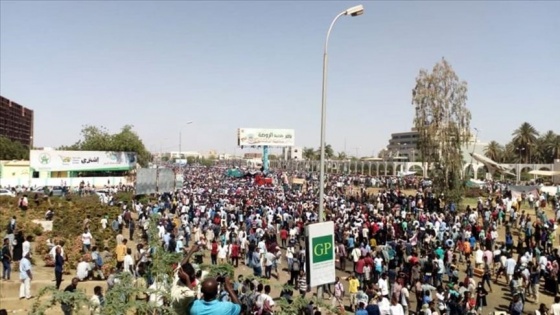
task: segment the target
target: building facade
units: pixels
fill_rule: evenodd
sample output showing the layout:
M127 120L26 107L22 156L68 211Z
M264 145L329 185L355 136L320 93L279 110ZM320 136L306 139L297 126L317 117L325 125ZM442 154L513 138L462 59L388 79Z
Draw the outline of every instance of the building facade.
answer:
M300 160L304 159L302 154L303 148L302 147L298 147L292 146L294 147L286 147L282 148L282 155L284 160Z
M34 118L34 114L33 110L27 108L4 97L0 96L0 136L4 136L13 141L19 142L31 148L33 147Z
M382 158L387 159L399 160L409 162L421 162L421 154L418 149L419 134L416 129L412 128L411 131L391 134L387 148L383 151ZM469 153L476 153L484 156L484 151L488 143L481 142L477 139L471 137L467 143L463 144L461 149L464 162L472 162L472 158Z

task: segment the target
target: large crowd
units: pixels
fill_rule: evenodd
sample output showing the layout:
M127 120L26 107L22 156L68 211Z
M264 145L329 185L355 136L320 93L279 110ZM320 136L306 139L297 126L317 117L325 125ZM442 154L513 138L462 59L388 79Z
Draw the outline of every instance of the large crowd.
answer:
M537 303L539 315L560 314L558 291L560 255L555 247L557 223L560 218L560 208L546 212L546 197L532 194L514 197L506 184L492 184L494 194L488 198L479 198L476 206L462 209L431 188L416 180L358 178L329 175L325 191L325 219L335 222L337 278L333 283L316 288L308 287L304 227L318 221L318 179L314 173L270 173L273 184L257 185L254 177L233 178L226 176L224 168L199 168L184 169L184 186L174 192L160 195L157 202L124 204L118 217L101 219L100 228L113 230L117 241L116 248L102 248L92 245L89 216L84 218L82 239L84 252L90 253L91 260L85 259L78 264L75 277L65 291L75 291L81 280L104 279L107 285L95 287L91 313L102 314L105 301L103 291L111 290L124 273L133 278L135 287L145 290L136 299L172 308L179 314L273 314L277 309L277 297L284 298L288 304L298 296L308 297L315 295L334 308L348 310L360 315L403 315L408 314L437 315L481 314L492 310L487 307L487 297L500 282L508 287L504 294L512 298L506 307L509 314L522 315L527 303ZM185 254L179 263L173 279L160 279L149 274L151 255L155 249L148 244L156 237L160 250ZM209 278L199 270L202 264L231 264L234 268L249 267L253 272L231 279L227 277ZM30 298L31 267L28 250L20 254L20 298ZM52 244L51 254L55 263L56 287L60 287L64 263L64 244ZM551 306L540 302L540 286L557 300ZM311 302L301 310L305 314L320 314L326 310ZM105 262L116 259L116 266L106 279L100 270ZM13 258L9 248L13 233L2 249L3 261ZM162 287L169 291L172 297L169 301L157 293ZM381 188L374 193L366 188L371 181ZM64 314L73 314L71 305L62 304ZM416 191L412 194L403 193L404 183ZM293 177L303 179L304 184L292 184ZM149 228L153 224L157 225L156 234Z

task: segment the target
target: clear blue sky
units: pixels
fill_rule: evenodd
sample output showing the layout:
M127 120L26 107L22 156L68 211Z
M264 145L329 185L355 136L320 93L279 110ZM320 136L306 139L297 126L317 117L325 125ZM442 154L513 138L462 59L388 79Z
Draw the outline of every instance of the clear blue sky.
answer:
M55 146L74 143L83 124L102 125L115 132L125 124L133 124L150 150L177 150L179 129L183 131L183 150L212 150L234 152L238 127L295 128L297 145L318 147L319 142L322 60L322 49L328 25L337 13L360 2L216 1L212 2L54 1L0 1L0 91L3 96L35 110L35 145ZM366 13L358 18L341 17L332 34L330 48L327 142L340 152L346 147L348 154L370 155L386 146L391 133L409 130L412 123L411 91L420 68L430 68L443 57L450 61L459 76L469 83L468 104L473 116L471 126L480 129L481 140L509 141L512 131L526 120L542 131L553 130L560 133L560 2L452 1L387 1L383 2L363 2ZM185 121L195 122L185 127Z

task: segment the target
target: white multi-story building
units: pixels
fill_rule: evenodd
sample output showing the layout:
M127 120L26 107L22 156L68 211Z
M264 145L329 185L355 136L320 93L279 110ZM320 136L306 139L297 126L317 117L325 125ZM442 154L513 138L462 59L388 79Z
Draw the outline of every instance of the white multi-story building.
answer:
M294 146L292 147L284 147L282 150L282 158L285 160L303 160L303 148Z
M384 159L395 159L413 162L421 161L421 154L417 148L419 139L418 131L414 128L410 130L412 131L395 133L391 134L391 139L389 140L389 144L382 154ZM467 162L471 161L470 153L476 153L484 155L484 151L488 143L481 142L473 136L467 143L462 146L463 161Z

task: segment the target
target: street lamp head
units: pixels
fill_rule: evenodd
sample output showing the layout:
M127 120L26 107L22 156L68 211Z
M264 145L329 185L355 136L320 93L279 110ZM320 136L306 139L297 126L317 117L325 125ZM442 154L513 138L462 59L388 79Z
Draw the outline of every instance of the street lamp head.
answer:
M364 9L363 5L358 5L347 9L344 13L345 15L349 15L354 17L357 16L361 15L364 13Z
M185 123L188 124L186 125L191 124L193 123L193 121L189 121Z

